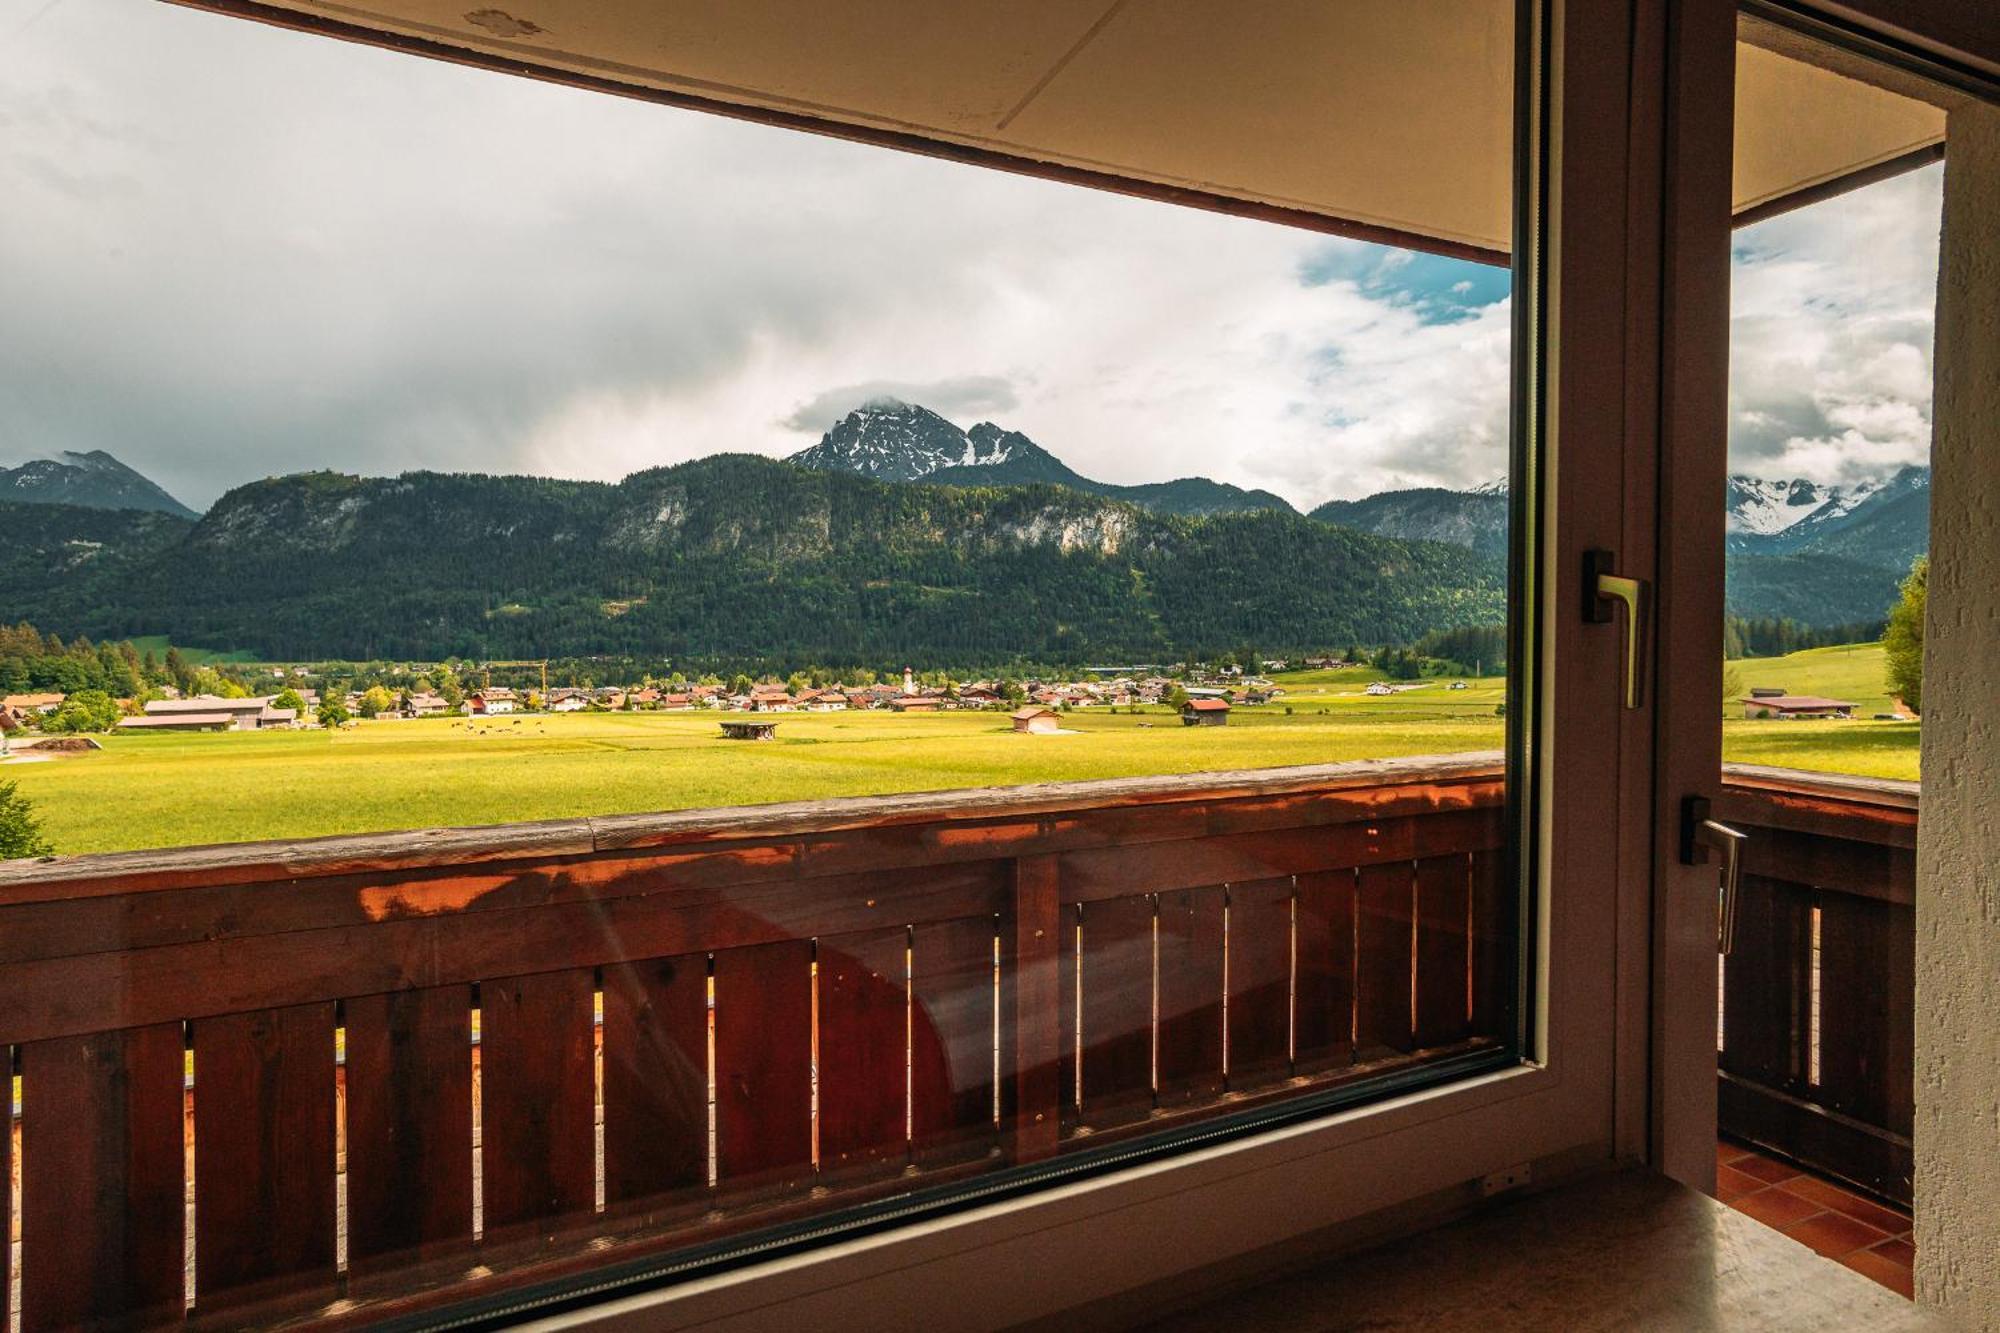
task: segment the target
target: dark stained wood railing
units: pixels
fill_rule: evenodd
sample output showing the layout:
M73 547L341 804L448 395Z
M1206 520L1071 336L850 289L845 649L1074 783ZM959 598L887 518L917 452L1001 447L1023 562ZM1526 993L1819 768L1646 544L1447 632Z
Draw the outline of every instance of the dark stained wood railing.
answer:
M1719 1117L1722 1130L1908 1206L1912 1189L1915 843L1918 812L1918 784L1835 777L1772 769L1730 767L1716 808L1718 817L1748 832L1735 948L1723 966L1719 1044Z
M233 1325L307 1316L360 1320L1018 1163L1499 1042L1516 943L1497 756L1478 756L1056 785L0 864L0 1035L20 1079L21 1315L24 1329L151 1324Z

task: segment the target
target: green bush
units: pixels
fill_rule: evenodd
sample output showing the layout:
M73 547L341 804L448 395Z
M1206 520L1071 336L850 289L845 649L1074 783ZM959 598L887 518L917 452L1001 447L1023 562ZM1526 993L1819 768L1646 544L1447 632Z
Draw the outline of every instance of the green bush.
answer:
M40 823L34 814L32 804L26 797L19 794L15 782L0 782L0 860L53 855L54 849L42 833Z
M85 690L71 695L57 711L42 722L43 730L55 734L70 734L108 731L116 726L120 711L116 701L103 691Z

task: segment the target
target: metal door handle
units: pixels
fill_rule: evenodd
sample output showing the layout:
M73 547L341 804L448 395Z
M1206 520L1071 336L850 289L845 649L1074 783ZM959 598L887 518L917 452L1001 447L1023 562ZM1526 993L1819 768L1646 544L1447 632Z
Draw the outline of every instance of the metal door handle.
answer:
M1689 796L1684 799L1681 836L1681 860L1683 864L1696 865L1706 862L1710 850L1718 851L1723 859L1717 919L1717 951L1725 957L1732 952L1735 933L1741 872L1741 851L1749 835L1710 817L1710 801L1705 797Z
M1583 585L1585 622L1590 623L1611 623L1616 605L1623 605L1625 615L1624 676L1625 680L1624 705L1629 711L1639 709L1643 702L1644 664L1641 652L1646 598L1644 581L1612 573L1616 557L1609 551L1593 549L1586 552Z

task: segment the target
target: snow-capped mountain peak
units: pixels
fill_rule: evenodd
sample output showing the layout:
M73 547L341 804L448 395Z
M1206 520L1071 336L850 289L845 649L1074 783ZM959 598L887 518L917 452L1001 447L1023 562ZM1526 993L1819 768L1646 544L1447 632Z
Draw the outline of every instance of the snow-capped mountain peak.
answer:
M966 463L973 448L965 431L928 409L890 398L875 398L862 403L828 430L819 443L790 457L789 462L819 470L852 472L879 480L912 481L940 468Z
M1769 536L1781 532L1803 520L1838 497L1838 489L1822 489L1806 479L1775 480L1733 475L1728 480L1727 503L1728 531Z
M0 466L0 501L64 504L88 508L157 510L192 519L197 516L153 482L102 450L85 452L55 451L40 455L30 455L16 467Z

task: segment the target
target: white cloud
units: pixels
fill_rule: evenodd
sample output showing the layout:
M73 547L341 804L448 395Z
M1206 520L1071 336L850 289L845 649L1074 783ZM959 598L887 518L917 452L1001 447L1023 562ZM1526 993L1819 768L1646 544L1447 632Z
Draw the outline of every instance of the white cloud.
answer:
M12 275L11 312L36 335L0 351L10 430L36 449L104 447L199 504L241 480L314 466L378 473L418 467L604 477L728 449L782 454L813 442L840 396L887 386L968 423L984 416L1028 432L1084 473L1127 483L1195 473L1279 489L1303 505L1413 479L1450 480L1466 447L1478 457L1466 481L1498 470L1492 436L1504 401L1504 307L1456 327L1430 327L1378 291L1300 281L1315 235L510 79L165 7L67 0L0 58L0 271ZM1378 274L1404 267L1411 257L1379 250Z
M1731 457L1733 469L1765 477L1803 477L1834 485L1880 476L1906 464L1927 462L1930 444L1931 364L1942 168L1933 166L1773 219L1739 233L1732 291L1731 372Z
M0 453L105 448L195 504L261 475L323 467L379 474L420 467L604 478L726 450L784 454L811 443L845 398L895 391L966 423L985 417L1026 432L1085 474L1124 483L1195 474L1278 491L1302 506L1404 485L1473 485L1505 470L1510 314L1485 277L1408 253L463 69L162 5L64 0L0 54L0 292L12 336L0 344ZM1748 470L1835 480L1920 456L1928 439L1930 273L1911 218L1936 217L1935 171L1764 225L1738 274L1733 443Z

